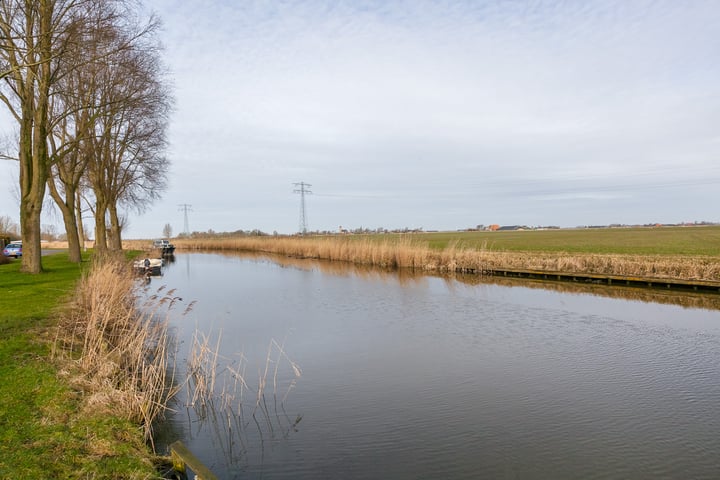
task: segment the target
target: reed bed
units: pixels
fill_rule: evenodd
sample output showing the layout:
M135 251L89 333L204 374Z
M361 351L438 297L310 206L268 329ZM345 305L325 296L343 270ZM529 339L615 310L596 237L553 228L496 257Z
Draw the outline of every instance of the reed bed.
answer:
M174 303L171 291L160 297L155 296L149 304L140 305L136 291L138 284L125 262L106 260L95 264L79 283L73 302L62 315L53 350L55 360L62 362L64 375L68 377L74 388L82 394L82 408L94 415L105 413L128 419L142 426L146 440L152 445L152 427L154 422L163 416L170 400L179 388L173 384L174 370L174 345L168 329L167 313L163 315L160 310Z
M577 253L493 251L484 246L469 248L458 242L452 242L444 249L434 249L407 236L382 240L376 238L340 237L247 237L208 239L179 239L175 241L177 248L185 250L238 251L254 251L303 258L323 259L392 269L407 268L430 272L463 272L490 273L495 270L533 270L581 274L586 273L636 277L715 281L720 280L720 257L689 255L636 255Z

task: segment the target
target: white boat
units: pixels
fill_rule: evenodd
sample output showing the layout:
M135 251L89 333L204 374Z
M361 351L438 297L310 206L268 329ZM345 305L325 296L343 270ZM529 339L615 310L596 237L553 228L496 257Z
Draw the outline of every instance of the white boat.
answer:
M142 259L134 260L133 267L136 272L140 274L151 275L161 275L164 262L162 258L140 258Z

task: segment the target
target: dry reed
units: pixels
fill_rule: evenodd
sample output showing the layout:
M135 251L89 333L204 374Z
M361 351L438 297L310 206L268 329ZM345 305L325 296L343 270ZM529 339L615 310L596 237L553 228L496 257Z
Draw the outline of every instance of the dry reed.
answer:
M106 261L96 263L79 283L74 300L61 319L52 354L56 360L66 362L64 370L72 372L70 379L75 388L83 393L83 407L90 413L106 413L129 419L143 426L145 437L152 445L152 427L155 420L162 417L170 400L178 390L173 384L174 369L172 340L168 332L167 314L160 314L160 307L175 302L170 292L147 305L138 306L137 282L124 262Z
M381 240L374 238L336 237L237 237L212 239L178 239L175 243L179 249L189 250L238 251L254 251L303 258L323 259L389 268L407 268L431 272L463 272L490 273L495 270L532 270L581 274L585 273L654 278L715 281L720 280L720 258L699 256L596 254L584 253L512 252L488 250L485 246L478 248L467 248L456 242L441 250L431 248L426 244L414 241L409 237Z
M264 365L259 369L256 387L250 386L256 383L247 381L247 360L242 353L234 360L219 354L221 343L220 334L212 344L209 335L195 331L187 365L187 406L192 408L197 418L202 421L211 421L216 430L219 445L234 436L238 439L240 444L244 443L243 435L251 423L256 427L261 437L266 433L273 435L279 432L285 436L299 423L301 416L292 421L285 412L284 404L302 373L298 365L288 357L283 345L274 340L270 340ZM279 373L282 366L288 367L288 372ZM224 429L219 425L226 425Z

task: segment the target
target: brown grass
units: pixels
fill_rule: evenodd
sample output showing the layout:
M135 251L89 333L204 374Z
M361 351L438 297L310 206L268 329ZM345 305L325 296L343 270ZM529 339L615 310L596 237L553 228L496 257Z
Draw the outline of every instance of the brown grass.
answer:
M96 263L78 285L74 301L64 313L59 326L53 352L55 359L65 363L64 369L74 387L83 394L83 408L94 414L102 412L129 419L143 426L146 439L152 443L152 423L164 414L169 400L178 390L172 385L174 366L171 362L173 350L168 331L167 315L160 315L160 306L173 303L172 292L148 305L139 306L136 292L137 282L124 262L106 261Z
M719 281L720 277L720 258L694 255L636 255L539 252L511 252L493 251L483 248L466 248L456 242L441 250L431 248L425 243L414 241L408 237L387 240L325 237L241 237L216 239L179 239L174 242L178 249L190 250L237 251L255 251L304 258L323 259L389 268L406 268L431 272L465 272L488 273L494 270L512 269L572 273L585 273L639 277Z
M42 243L41 247L45 249L68 249L68 241L48 241ZM94 241L85 241L84 249L94 248Z

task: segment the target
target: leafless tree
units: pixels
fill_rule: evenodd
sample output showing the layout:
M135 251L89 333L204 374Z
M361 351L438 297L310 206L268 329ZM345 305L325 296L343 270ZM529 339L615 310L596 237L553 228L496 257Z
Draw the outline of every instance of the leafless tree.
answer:
M0 100L7 106L19 125L20 201L20 220L24 247L23 252L22 271L38 273L42 270L40 250L40 218L49 166L49 157L47 148L49 105L52 84L57 74L59 53L72 35L71 21L73 1L33 0L5 0L0 3L0 76L5 83L0 91Z
M62 100L62 95L58 95L58 102L56 106L58 118L54 124L49 141L51 156L51 167L48 180L49 192L62 214L68 241L70 261L81 262L80 240L77 226L78 222L76 201L82 178L89 158L84 147L83 136L87 129L87 110L79 109L69 112L65 110L71 104ZM82 86L79 82L76 87L77 96L82 97ZM67 82L68 89L75 82Z
M165 157L167 121L171 103L168 85L164 80L157 44L148 37L144 37L142 44L136 48L119 52L103 71L99 82L101 90L100 114L95 118L95 133L91 139L93 159L88 166L88 178L95 198L96 250L121 250L122 219L118 208L125 207L142 213L166 188L168 162Z
M142 53L148 44L142 40L145 34L154 29L155 21L151 20L146 28L128 28L136 23L131 15L121 15L131 10L132 2L121 0L1 0L0 5L0 100L9 110L19 126L18 148L20 199L20 220L24 249L22 271L37 273L42 270L40 250L41 228L40 221L44 197L49 179L52 184L50 191L62 211L69 238L76 244L77 225L81 220L72 218L78 207L74 204L79 183L77 173L85 162L95 158L94 143L89 141L98 131L88 110L98 97L87 97L92 85L85 83L94 76L73 75L80 71L86 72L101 59L112 69L117 58L113 49L90 50L100 45L98 32L121 33L122 41L115 44L115 50ZM133 196L110 189L112 204ZM109 148L113 140L108 139L102 147ZM73 92L72 86L76 87L74 102L70 102ZM107 111L95 112L106 116ZM103 216L109 206L102 208Z
M84 243L82 225L82 207L78 200L86 168L92 156L87 138L93 134L93 119L97 111L97 76L113 53L129 47L129 43L117 40L116 30L121 15L110 4L91 2L86 17L87 26L82 39L65 52L65 56L74 58L73 64L78 67L68 71L59 81L51 105L51 134L49 141L51 156L51 167L48 182L49 192L62 214L69 248L69 260L75 262L81 262L81 242Z
M9 216L3 215L0 218L0 234L5 234L16 235L18 234L17 229L17 224Z
M87 14L105 4L109 4L112 0L3 0L0 5L0 101L6 105L19 126L18 150L20 197L20 221L24 247L23 251L22 270L31 273L39 273L42 269L40 246L41 232L40 219L48 180L53 159L49 147L49 141L52 129L52 105L58 86L65 75L84 64L85 60L81 57L69 54L86 38L86 33L92 25Z

